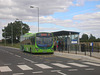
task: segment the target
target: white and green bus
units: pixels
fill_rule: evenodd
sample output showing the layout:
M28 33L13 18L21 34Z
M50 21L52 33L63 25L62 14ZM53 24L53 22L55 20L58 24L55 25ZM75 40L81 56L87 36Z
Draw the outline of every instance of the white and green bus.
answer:
M41 32L39 33L34 33L36 34L30 33L26 33L26 34L21 36L20 39L20 45L21 43L20 48L23 52L24 51L32 53L52 53L53 54L54 53L53 46L54 48L53 39L53 35L54 34L45 32Z

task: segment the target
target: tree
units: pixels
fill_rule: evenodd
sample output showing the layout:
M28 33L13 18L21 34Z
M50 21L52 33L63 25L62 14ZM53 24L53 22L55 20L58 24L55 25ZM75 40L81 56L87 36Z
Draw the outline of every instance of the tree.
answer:
M89 41L88 40L89 38L87 34L83 34L81 39L79 40L83 42Z
M96 39L96 37L91 34L90 35L89 41L95 41Z
M21 34L21 30L22 28L22 32L23 34L28 33L29 29L30 30L29 26L21 21L14 21L16 22L11 23L13 22L9 23L8 24L6 28L5 26L3 30L2 28L2 33L3 31L2 35L5 39L6 38L8 43L12 43L11 42L13 36L13 42L15 43L19 42Z
M100 42L100 38L98 38L97 37L96 42Z

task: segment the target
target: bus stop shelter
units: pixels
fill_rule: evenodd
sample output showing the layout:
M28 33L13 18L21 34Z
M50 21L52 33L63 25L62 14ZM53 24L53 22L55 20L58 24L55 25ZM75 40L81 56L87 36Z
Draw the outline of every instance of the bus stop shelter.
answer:
M54 39L56 42L56 50L58 50L57 46L58 48L57 44L58 46L58 41L64 42L63 43L63 47L62 51L67 51L74 50L72 51L77 50L79 50L79 32L67 31L58 31L56 32L52 32L54 37Z

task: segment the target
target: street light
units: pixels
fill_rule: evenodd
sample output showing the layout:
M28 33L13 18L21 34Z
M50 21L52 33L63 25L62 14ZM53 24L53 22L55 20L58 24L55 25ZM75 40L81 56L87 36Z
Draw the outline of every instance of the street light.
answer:
M11 31L12 43L12 47L13 45L13 23L11 27Z
M38 33L39 31L39 7L30 6L30 8L37 8L38 14Z
M6 45L6 27L4 25L5 31L5 47Z

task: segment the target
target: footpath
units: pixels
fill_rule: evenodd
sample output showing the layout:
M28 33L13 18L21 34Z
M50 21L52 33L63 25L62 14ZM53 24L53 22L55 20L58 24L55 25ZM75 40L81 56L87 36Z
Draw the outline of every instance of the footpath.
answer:
M54 54L56 56L64 57L67 58L77 60L87 61L100 63L100 59L98 58L87 56L83 55L75 54L68 53L55 51Z

